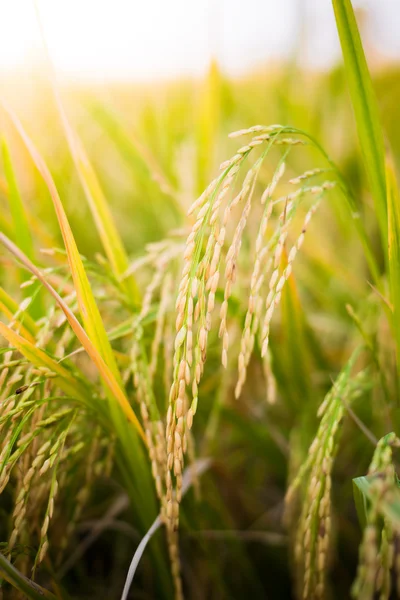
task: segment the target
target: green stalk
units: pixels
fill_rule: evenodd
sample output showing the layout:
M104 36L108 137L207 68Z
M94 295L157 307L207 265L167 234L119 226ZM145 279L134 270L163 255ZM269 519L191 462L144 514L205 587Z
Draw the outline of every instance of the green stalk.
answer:
M15 588L24 594L28 598L34 600L42 600L46 598L50 600L57 600L55 595L40 586L20 573L7 559L3 554L0 554L0 575Z
M374 202L376 214L384 247L387 248L387 222L386 183L384 161L384 140L380 122L377 103L353 9L350 0L332 0L336 19L337 28L341 44L345 68L364 164Z

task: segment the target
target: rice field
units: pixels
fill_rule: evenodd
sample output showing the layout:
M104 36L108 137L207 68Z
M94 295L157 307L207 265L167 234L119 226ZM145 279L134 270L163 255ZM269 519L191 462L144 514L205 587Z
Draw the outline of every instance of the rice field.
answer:
M340 65L328 72L310 72L294 61L258 70L238 79L226 77L215 60L204 78L160 84L60 85L49 61L38 75L33 90L28 80L10 78L2 83L0 189L0 598L94 599L163 598L386 599L400 597L400 494L397 473L400 442L400 201L397 169L400 163L400 71L396 65L369 69L350 0L332 0L343 54Z

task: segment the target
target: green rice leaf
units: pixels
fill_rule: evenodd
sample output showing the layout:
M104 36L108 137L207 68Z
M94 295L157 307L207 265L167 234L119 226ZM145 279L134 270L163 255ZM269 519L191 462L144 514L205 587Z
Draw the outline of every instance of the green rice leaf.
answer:
M24 597L34 600L41 600L45 599L52 600L56 600L56 596L44 588L43 588L25 576L17 570L3 554L0 554L0 573L1 577L14 586L18 590L24 594Z
M389 267L390 289L391 301L393 318L392 321L396 343L398 372L400 376L400 198L393 161L389 154L386 161L387 194L388 216L388 249Z
M34 338L37 332L37 327L33 319L26 311L17 319L15 317L19 310L19 304L0 286L0 311L10 319L16 321L17 324L22 334L31 341L34 342Z
M356 121L358 134L365 167L374 201L376 214L380 229L383 242L386 243L387 235L386 200L386 189L384 159L384 140L380 123L376 99L353 9L350 0L332 0L342 49L346 74Z
M371 483L375 477L379 477L379 475L371 475L369 476L364 476L353 479L353 491L357 512L361 526L365 527L367 520L367 510L368 504L371 499ZM394 501L389 502L384 499L380 501L380 510L392 523L397 529L400 525L400 489L393 500Z
M141 426L120 384L117 380L109 365L103 358L99 350L89 337L69 307L49 283L38 268L5 236L0 231L0 242L36 276L48 290L56 301L64 313L73 331L80 342L95 365L101 377L110 400L115 400L120 406L126 417L134 426L144 442L146 443L145 435ZM114 416L113 402L111 402L112 413ZM112 359L115 364L115 359L112 353ZM117 419L120 416L115 415Z
M57 105L71 153L77 170L103 246L114 273L119 280L130 264L121 238L117 229L109 206L97 177L80 139L70 124L65 111L56 84L52 83ZM121 283L135 305L140 303L140 292L134 276L130 276Z
M365 475L361 477L355 478L352 480L353 486L353 495L358 518L361 528L364 529L367 523L368 505L367 492L369 484L368 479Z
M89 337L112 372L115 378L120 381L120 377L109 341L95 300L70 225L54 181L46 164L14 113L6 110L24 142L35 165L48 187L54 206L66 249L69 264L77 296L78 303L85 329Z
M10 152L6 141L4 137L1 142L4 168L8 189L8 197L14 228L14 238L17 244L21 249L30 259L34 259L33 245L27 217L18 187L17 182L12 164Z

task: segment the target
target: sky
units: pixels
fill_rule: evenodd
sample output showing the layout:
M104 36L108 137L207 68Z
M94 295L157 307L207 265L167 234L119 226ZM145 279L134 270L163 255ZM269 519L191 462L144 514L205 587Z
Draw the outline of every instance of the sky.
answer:
M229 74L238 75L267 61L282 58L296 51L300 54L301 60L312 67L323 68L331 66L340 56L331 0L36 0L48 48L58 74L67 79L81 79L148 80L202 74L208 66L211 56L215 56L224 70ZM0 74L25 68L41 60L43 48L33 0L0 0ZM382 56L400 61L400 0L354 0L354 6L366 8L365 34Z

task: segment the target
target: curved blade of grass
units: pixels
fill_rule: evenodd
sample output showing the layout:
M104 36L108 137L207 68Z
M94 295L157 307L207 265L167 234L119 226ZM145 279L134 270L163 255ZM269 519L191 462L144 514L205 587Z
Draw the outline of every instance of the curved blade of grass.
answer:
M45 182L52 198L65 246L68 260L77 296L78 305L87 334L113 373L114 377L121 383L120 376L104 326L96 303L71 229L64 209L53 179L43 159L23 128L17 117L9 108L5 109L24 142L38 170Z
M396 351L398 375L400 377L400 196L394 167L392 157L388 155L386 161L387 198L388 212L388 254L389 268L390 288L392 311L393 317L392 321L396 343Z
M10 312L4 304L3 304L0 299L0 311L8 317L9 321L13 321L15 325L17 330L21 332L30 342L34 343L35 339L27 330L22 324L21 322L13 317L13 313Z
M91 164L81 141L69 122L67 115L62 102L58 87L54 69L47 46L37 4L35 1L35 8L48 66L50 81L58 110L70 150L101 240L108 259L118 280L127 269L129 265L129 261L109 207L95 172ZM134 304L140 304L140 292L134 277L130 277L122 283Z
M110 341L113 341L129 335L133 335L133 319L129 319L124 321L108 332L108 337ZM68 354L62 357L58 362L62 362L84 351L84 347L79 347ZM114 354L128 365L131 359L125 354L119 353L114 350Z
M95 172L80 140L75 132L71 128L57 91L55 91L58 108L72 155L101 240L107 257L118 280L125 272L129 265L129 261L109 207ZM132 276L125 280L121 284L135 305L140 303L140 293L134 277Z
M213 162L215 150L215 133L218 129L220 117L221 89L221 76L217 61L212 58L203 86L200 103L197 142L198 153L197 162L197 185L199 193L206 188L208 182L211 178L211 170Z
M11 320L15 318L15 316L19 309L19 304L0 286L0 310ZM32 318L27 312L24 312L22 317L17 319L21 333L33 343L37 331L37 327L34 320Z
M347 183L338 167L326 152L316 138L305 131L291 126L279 128L279 133L290 133L304 136L321 154L335 173L338 180L339 186L348 204L350 211L351 217L358 235L363 246L365 257L376 285L380 286L380 274L377 259L374 253L369 239L363 223L360 217L357 205L356 200L347 184Z
M300 300L294 276L292 274L289 278L282 292L282 332L284 332L284 346L287 348L283 355L286 362L287 372L291 374L287 384L291 389L294 402L304 401L309 397L310 389L309 374L310 370L309 365L309 350L305 334L305 315ZM285 266L287 260L285 255L283 266Z
M154 181L158 186L160 191L174 201L174 206L180 217L182 213L182 207L176 199L179 192L175 188L173 183L169 180L168 175L163 172L162 167L158 164L148 148L142 143L132 131L126 132L123 126L119 121L117 116L107 107L97 103L90 106L89 109L96 121L104 130L109 136L122 156L133 169L135 174L138 173L148 181Z
M365 526L367 522L367 512L368 503L371 499L371 482L380 475L371 475L369 476L363 476L353 479L353 491L357 510L357 514L360 521L361 526ZM384 498L379 501L379 510L397 529L400 525L400 493L398 493L389 501Z
M121 598L121 600L127 600L129 593L136 571L146 547L151 538L157 530L161 527L162 523L161 515L158 515L151 526L142 539L136 550L131 562L126 579ZM202 459L197 461L187 469L184 471L182 493L184 495L192 485L194 474L197 476L201 476L210 466L211 462L209 459Z
M3 162L5 175L8 187L8 198L14 226L14 234L16 243L27 256L32 260L34 259L33 248L33 244L26 214L19 191L14 171L12 164L10 152L4 136L1 141Z
M361 477L355 478L352 480L353 486L353 496L355 504L358 519L362 529L366 527L367 523L368 505L366 490L369 485L368 479L365 475Z
M56 596L49 591L30 580L17 570L3 554L0 554L0 573L2 577L28 598L32 600L44 600L42 599L56 600Z
M14 347L31 363L38 368L45 367L57 375L54 379L57 386L67 395L87 403L87 390L82 383L72 376L69 371L60 365L43 351L28 340L18 334L0 320L0 334Z
M335 14L337 27L341 44L346 74L356 121L358 134L365 167L374 201L376 214L381 232L382 240L385 245L387 240L387 226L386 189L384 159L384 143L376 99L353 9L350 0L332 0Z
M83 328L69 307L49 283L40 271L5 235L0 232L0 242L30 271L38 278L47 289L56 301L64 313L73 331L80 342L95 365L107 389L119 404L129 421L133 424L146 445L145 434L131 406L122 389L109 366L102 357L99 351L92 342ZM115 360L113 355L113 361Z
M125 394L114 354L106 332L69 224L57 190L51 175L44 161L17 118L10 109L5 108L23 140L36 166L47 185L52 198L63 237L82 319L85 329L81 325L69 308L36 267L8 240L0 239L23 263L28 269L32 271L51 293L61 307L78 339L95 365L101 377L109 403L111 422L123 449L123 459L119 461L119 467L122 471L122 463L126 461L130 479L134 482L135 494L134 500L143 523L147 523L154 513L156 505L154 491L154 484L143 447L140 443L137 432L147 448L146 436L140 423Z
M34 260L34 248L28 220L27 212L22 201L13 167L9 148L4 136L1 141L2 153L4 169L7 185L7 196L11 212L13 227L13 237L17 244L30 259ZM31 304L29 310L34 317L39 318L43 313L43 307L40 295L39 294ZM24 281L25 272L20 273L21 281Z

